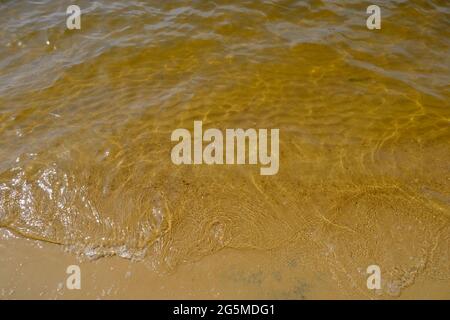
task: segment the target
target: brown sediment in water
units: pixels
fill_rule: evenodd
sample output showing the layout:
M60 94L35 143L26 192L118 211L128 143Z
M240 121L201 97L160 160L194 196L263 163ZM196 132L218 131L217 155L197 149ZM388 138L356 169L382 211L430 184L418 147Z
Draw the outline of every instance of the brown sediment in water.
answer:
M2 297L83 298L394 298L449 298L450 203L449 148L450 131L448 5L438 1L383 5L382 30L367 31L365 6L344 2L223 3L114 5L104 2L79 4L83 10L81 30L65 30L65 2L34 5L6 1L1 5L0 40L0 224L2 228L0 288ZM258 166L175 166L170 159L170 133L177 128L192 128L194 119L203 121L204 128L280 128L280 170L276 176L260 176ZM69 264L80 264L83 276L83 290L65 290L66 269ZM378 264L382 271L382 289L374 291L366 289L366 266Z

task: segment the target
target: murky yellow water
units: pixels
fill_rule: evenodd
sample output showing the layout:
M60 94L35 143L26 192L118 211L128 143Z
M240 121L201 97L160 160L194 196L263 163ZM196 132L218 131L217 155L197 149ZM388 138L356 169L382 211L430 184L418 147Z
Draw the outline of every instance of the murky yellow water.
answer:
M2 297L171 298L175 297L232 298L417 298L421 297L450 298L450 123L450 4L446 1L418 1L377 1L382 11L382 29L366 29L366 2L354 1L77 1L82 10L81 30L67 30L65 20L68 1L0 1L0 225L3 231L0 246L0 293ZM170 159L170 133L177 128L193 128L193 120L202 120L205 128L280 128L280 170L276 176L261 176L257 166L175 166ZM63 290L66 266L74 262L82 264L84 289L78 292ZM366 288L366 267L372 264L381 266L383 288L374 292Z

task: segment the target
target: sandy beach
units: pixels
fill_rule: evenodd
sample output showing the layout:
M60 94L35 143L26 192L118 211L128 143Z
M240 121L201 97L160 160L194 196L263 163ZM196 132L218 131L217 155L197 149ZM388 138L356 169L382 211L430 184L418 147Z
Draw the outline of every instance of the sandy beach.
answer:
M450 299L450 32L450 4L446 1L381 1L381 29L370 30L366 25L368 4L356 1L128 1L80 1L80 29L68 29L66 9L72 2L62 1L0 1L0 299ZM195 162L195 123L202 123L201 136L209 129L226 142L226 130L254 130L255 161L252 165L250 152L243 163L226 161L227 146L216 163ZM178 128L192 133L192 162L173 163L174 133ZM276 162L263 165L259 132L278 133ZM67 289L67 269L71 265L80 266L81 289ZM375 264L381 271L380 289L369 289L367 268ZM265 176L260 169L271 165L273 169ZM209 151L203 142L200 157Z

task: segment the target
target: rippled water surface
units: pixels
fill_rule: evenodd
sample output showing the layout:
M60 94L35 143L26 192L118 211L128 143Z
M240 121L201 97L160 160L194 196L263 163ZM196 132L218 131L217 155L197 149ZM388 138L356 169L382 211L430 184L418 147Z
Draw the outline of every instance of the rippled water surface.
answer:
M397 296L420 278L449 282L450 210L450 6L448 1L375 1L382 9L382 30L366 29L366 1L112 1L77 1L82 10L81 30L67 30L65 20L68 1L0 1L0 226L15 236L61 245L75 256L93 258L114 255L139 261L169 273L201 259L211 260L222 249L284 255L287 266L280 266L280 280L292 269L313 270L345 292L369 293L365 286L365 267L378 263L384 272L382 295ZM280 128L280 172L273 176L260 176L258 166L175 166L170 159L170 133L177 128L193 128L193 120L202 120L205 128ZM236 287L258 284L258 274L241 278ZM294 289L278 297L305 298ZM265 267L260 276L272 275L270 267ZM11 246L5 237L3 247ZM299 288L315 286L309 282Z

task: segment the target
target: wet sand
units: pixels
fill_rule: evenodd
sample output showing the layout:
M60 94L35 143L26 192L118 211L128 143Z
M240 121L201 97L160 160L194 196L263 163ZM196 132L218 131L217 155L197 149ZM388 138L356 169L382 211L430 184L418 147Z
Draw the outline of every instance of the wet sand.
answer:
M382 30L366 29L366 6L352 1L278 1L247 3L225 1L189 4L183 1L149 4L102 1L78 3L83 11L81 30L66 30L65 20L66 1L44 1L41 5L3 0L0 4L0 181L0 298L15 298L220 298L293 299L338 298L383 299L450 299L450 125L449 3L442 1L382 4ZM205 128L280 128L280 171L274 176L261 176L257 165L174 165L171 160L171 132L179 128L193 129L193 121L202 121ZM82 290L68 290L65 285L67 265L79 264L82 275ZM366 285L368 265L381 266L382 289L369 290Z

